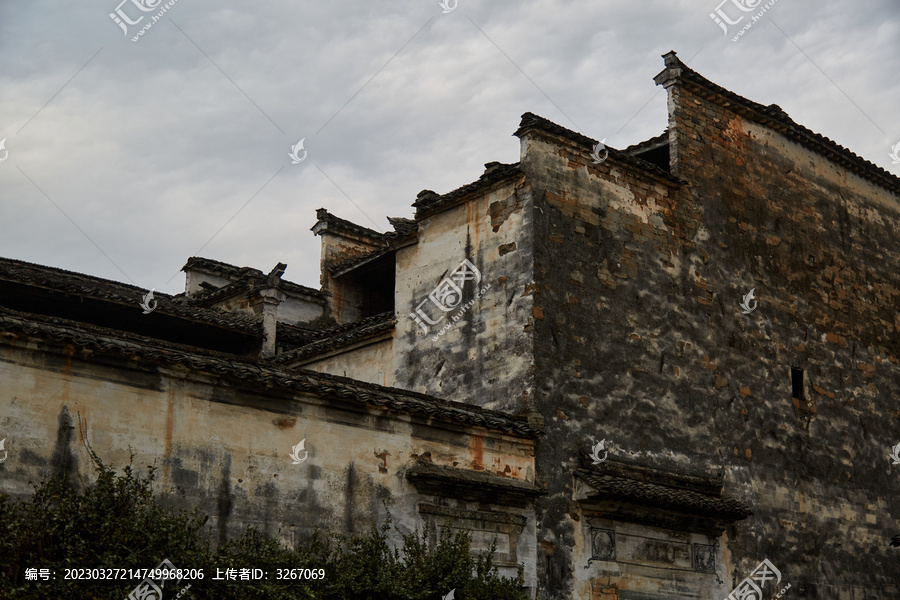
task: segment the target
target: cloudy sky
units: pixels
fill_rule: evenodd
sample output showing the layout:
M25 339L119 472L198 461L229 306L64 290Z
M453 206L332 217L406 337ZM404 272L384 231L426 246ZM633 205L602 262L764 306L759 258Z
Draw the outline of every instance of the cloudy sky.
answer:
M558 0L446 0L447 13L437 0L378 2L356 0L237 2L178 0L135 41L131 40L163 6L158 0L0 1L0 135L9 154L0 165L0 255L176 293L184 290L182 266L192 254L268 271L279 261L289 264L284 278L318 288L319 240L310 233L318 207L368 227L387 230L386 216L413 217L412 202L422 188L444 193L478 178L486 161L517 162L519 141L511 135L527 110L619 149L658 134L666 128L665 92L651 80L664 67L660 55L670 50L707 78L758 103L778 103L793 119L896 174L900 171L887 154L900 139L900 8L898 0L779 0L735 43L709 16L720 0L605 0L589 2ZM760 0L727 0L720 9L733 20L743 13L731 2L755 4ZM307 156L293 165L288 152L302 138ZM109 15L117 11L137 24L122 29ZM139 3L157 8L141 12Z

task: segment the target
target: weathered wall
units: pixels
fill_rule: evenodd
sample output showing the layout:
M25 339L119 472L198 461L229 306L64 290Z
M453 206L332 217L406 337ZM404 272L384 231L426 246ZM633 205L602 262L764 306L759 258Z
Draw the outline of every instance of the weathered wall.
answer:
M296 297L287 292L282 292L285 297L285 301L278 305L277 312L277 317L278 321L288 323L294 325L301 325L311 323L323 317L325 313L325 308L322 303L307 300L302 297Z
M418 244L397 251L395 304L398 320L395 331L396 386L519 415L532 393L531 359L532 337L530 324L532 270L531 193L520 175L460 204L419 220ZM473 304L450 329L434 338L460 310L454 310L426 332L408 315L465 259L471 261L481 273L483 279L477 287L471 281L465 286L461 307L474 299ZM423 308L434 321L442 313L428 301ZM478 292L488 286L487 292L476 299Z
M527 560L527 576L534 581L534 510L469 503L417 492L403 475L419 456L428 455L434 464L482 470L521 480L534 478L531 440L445 422L383 411L348 401L282 393L256 385L234 385L219 378L177 368L82 354L71 349L65 354L42 343L4 335L0 339L0 425L10 457L0 465L0 491L18 496L30 494L29 480L41 481L54 472L79 473L91 481L93 473L79 430L79 420L84 424L88 442L107 465L122 468L134 451L134 466L157 465L159 490L180 491L172 496L176 504L210 514L214 535L221 541L249 524L298 544L316 528L363 533L374 518L383 519L382 501L386 501L399 528L407 533L424 522L417 509L419 503L511 513L527 517L531 527L518 537L519 554ZM304 439L309 458L297 466L291 463L290 449Z
M697 544L711 545L714 541L705 535L621 522L604 517L603 511L579 510L575 530L575 544L572 550L575 598L606 600L630 599L649 600L676 598L703 598L710 597L725 600L730 587L718 594L697 594L697 590L707 590L716 583L714 575L696 572L692 560L692 545ZM615 561L592 560L591 532L593 528L615 532Z
M393 362L394 356L393 348L394 343L390 332L386 338L380 337L375 340L368 340L335 350L330 353L319 355L309 362L299 361L293 365L318 372L350 377L357 380L391 387L395 387Z
M757 507L757 516L730 545L737 574L745 571L764 553L811 598L859 598L861 592L878 597L900 597L900 570L886 543L896 532L900 509L900 472L886 459L900 423L900 236L900 198L777 133L677 85L671 89L670 129L677 137L679 175L692 182L690 204L702 211L705 239L698 249L705 260L693 269L697 283L716 304L708 309L717 333L698 339L694 354L709 353L714 395L721 405L717 437L745 469L751 488L741 495ZM805 369L805 402L791 400L790 366ZM735 310L735 301L754 287L760 307L746 318Z
M233 281L223 276L196 269L185 269L185 293L189 296L193 296L206 291L200 284L205 282L218 287L222 287L231 283Z
M674 313L678 310L672 288L685 285L679 278L685 258L678 235L685 229L674 214L679 210L676 185L611 157L596 166L584 148L560 137L537 132L523 137L522 167L528 174L539 210L535 214L535 350L537 406L544 419L546 436L539 442L536 462L541 482L552 492L538 502L543 571L539 588L567 592L578 598L600 598L600 590L654 590L664 594L687 588L669 571L625 564L585 566L590 541L586 538L585 517L574 500L572 473L590 444L605 438L611 455L684 472L700 472L716 459L705 454L712 445L706 409L696 402L684 407L674 403L670 378L661 379L653 389L651 379L659 374L660 352L657 339L676 326ZM706 575L705 596L711 600L726 589Z
M726 494L749 504L757 515L730 527L720 541L725 553L699 598L721 598L767 556L803 598L900 597L900 575L887 544L900 516L900 478L887 457L899 419L898 274L900 247L897 199L775 134L736 118L715 104L682 91L670 104L679 175L691 185L682 188L614 157L594 166L586 146L539 132L522 136L523 164L535 202L535 316L536 399L548 434L538 443L537 470L551 493L539 502L540 589L567 590L581 598L635 598L633 590L655 588L662 597L684 593L668 569L619 565L584 569L583 515L572 500L572 470L592 442L606 437L611 456L682 473L712 474L724 469ZM792 401L790 366L804 368L807 401ZM754 287L759 307L746 317L737 304Z

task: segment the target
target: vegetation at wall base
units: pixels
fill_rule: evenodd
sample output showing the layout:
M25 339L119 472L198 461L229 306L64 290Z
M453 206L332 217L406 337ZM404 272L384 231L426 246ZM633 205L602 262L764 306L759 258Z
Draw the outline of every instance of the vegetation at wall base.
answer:
M136 474L129 463L120 476L93 455L98 480L89 485L63 478L46 481L36 486L34 495L26 501L14 501L0 494L0 598L7 600L126 600L141 580L66 580L66 569L154 569L165 558L179 569L203 569L204 580L166 581L162 600L349 600L439 600L455 588L455 600L522 600L522 571L517 578L500 577L491 561L493 548L472 556L469 534L444 528L439 535L428 531L403 535L399 548L389 544L390 519L361 536L317 535L293 550L252 527L213 551L205 528L208 518L196 512L172 512L152 494L153 467L145 475ZM255 568L266 571L268 578L260 581L213 581L217 570ZM324 578L313 580L274 580L279 569L324 569ZM25 579L28 568L47 569L54 575L50 581Z

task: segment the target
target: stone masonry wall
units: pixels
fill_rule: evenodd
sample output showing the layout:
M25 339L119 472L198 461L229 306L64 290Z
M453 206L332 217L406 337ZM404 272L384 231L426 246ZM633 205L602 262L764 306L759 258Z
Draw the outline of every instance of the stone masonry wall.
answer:
M744 497L757 509L757 516L731 545L736 573L746 572L765 553L808 598L900 597L900 569L886 542L897 533L900 514L900 470L887 457L897 442L900 406L900 198L781 135L681 86L674 86L669 128L678 138L680 175L691 182L691 204L700 206L709 238L703 245L709 257L698 271L708 297L723 298L725 306L754 286L760 307L747 317L720 318L723 342L735 351L712 357L715 395L730 404L722 413L720 442L746 463L753 491ZM804 399L792 399L789 367L804 369Z
M573 500L572 473L591 444L605 438L611 456L690 473L700 471L715 458L703 456L713 444L704 406L692 402L686 407L676 405L668 389L679 367L669 366L665 377L660 377L663 347L671 355L677 352L659 341L676 326L678 287L687 298L693 295L693 282L681 276L691 259L680 248L692 233L694 214L680 204L677 185L612 158L595 166L586 149L560 137L535 132L523 138L523 169L528 173L537 206L535 222L535 349L537 406L545 421L545 436L538 442L536 462L541 481L551 493L538 502L539 542L544 553L539 589L554 590L543 597L592 598L592 589L641 589L645 581L626 567L619 578L601 577L601 563L584 570L584 536L578 507ZM671 572L659 571L672 588L680 582Z
M729 528L721 538L723 553L700 598L722 598L765 557L775 563L798 597L847 599L900 597L900 572L887 544L900 516L900 471L887 459L900 418L898 283L900 217L896 198L761 126L748 123L676 85L670 103L679 177L688 181L684 187L612 158L594 166L585 147L540 131L523 136L523 165L535 199L535 346L537 407L544 417L546 434L537 446L537 471L552 493L538 503L540 589L563 590L574 597L623 598L654 583L658 592L678 596L678 578L669 571L596 563L584 570L579 510L571 500L571 471L592 442L605 438L612 457L682 473L726 476L724 493L751 505L756 515ZM792 399L791 366L804 370L804 399ZM744 316L738 303L754 287L759 308Z

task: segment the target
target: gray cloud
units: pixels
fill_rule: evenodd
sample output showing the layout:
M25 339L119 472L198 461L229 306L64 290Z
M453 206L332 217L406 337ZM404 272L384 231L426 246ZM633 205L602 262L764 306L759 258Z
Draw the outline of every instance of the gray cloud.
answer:
M531 111L619 148L659 134L666 126L665 94L651 79L663 67L660 55L671 49L710 80L763 104L777 103L797 121L896 173L886 152L900 137L894 101L898 96L900 9L890 0L856 2L781 0L735 44L709 18L716 1L495 2L460 0L455 11L443 15L437 1L378 3L349 0L326 2L213 3L207 0L180 0L135 44L108 17L118 2L95 0L83 3L0 3L0 139L6 137L10 158L0 166L0 254L176 293L184 286L178 269L207 242L200 255L268 271L278 261L288 262L287 279L317 287L319 243L310 233L318 206L366 226L387 229L386 216L411 216L416 193L425 187L443 193L478 178L486 161L515 162L519 143L511 136L523 112ZM289 148L304 136L309 158L299 165L290 165ZM120 268L122 273L25 177L30 177Z

